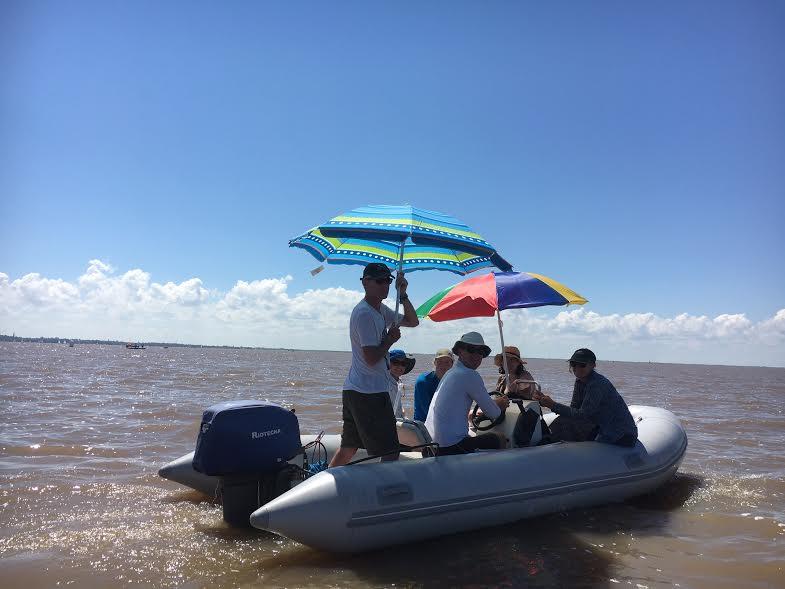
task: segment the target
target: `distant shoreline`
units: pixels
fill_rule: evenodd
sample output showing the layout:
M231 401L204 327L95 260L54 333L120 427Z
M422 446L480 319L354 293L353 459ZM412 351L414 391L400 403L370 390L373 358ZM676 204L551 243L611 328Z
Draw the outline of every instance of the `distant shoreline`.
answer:
M102 340L53 337L24 337L0 334L0 342L21 343L46 343L51 344L66 345L70 343L83 345L87 344L110 345L120 345L124 346L128 343L142 344L146 347L166 347L199 348L234 349L273 349L249 346L213 345L191 344L167 342L137 341Z
M165 342L105 340L91 339L80 339L53 337L23 337L12 335L0 334L0 343L43 343L61 345L67 345L71 342L75 345L95 344L100 345L119 345L124 346L128 343L137 343L149 348L155 347L178 348L245 350L259 350L305 352L321 352L350 354L350 350L337 350L273 347L195 344ZM783 369L783 366L776 366L745 364L736 365L726 364L697 364L693 363L635 360L602 359L598 364L618 363L645 364L712 366ZM563 358L543 358L531 356L529 360L563 360ZM418 356L429 356L429 353L417 352L411 352Z

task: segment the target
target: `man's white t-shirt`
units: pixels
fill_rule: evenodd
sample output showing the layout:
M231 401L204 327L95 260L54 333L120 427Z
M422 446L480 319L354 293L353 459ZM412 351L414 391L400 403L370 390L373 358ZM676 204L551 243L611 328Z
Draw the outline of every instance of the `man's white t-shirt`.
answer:
M363 393L374 393L385 392L389 391L388 370L389 363L387 355L373 365L369 365L366 361L362 351L362 347L379 346L387 332L388 327L394 323L395 315L394 311L382 304L379 311L375 309L364 299L353 308L350 320L350 337L352 356L351 366L344 384L344 390L353 390ZM402 319L400 313L397 318Z
M434 442L443 447L453 446L469 435L467 416L473 400L476 401L487 416L494 419L501 414L501 410L488 394L482 377L476 370L466 367L460 360L456 360L453 366L440 381L429 408L425 424Z

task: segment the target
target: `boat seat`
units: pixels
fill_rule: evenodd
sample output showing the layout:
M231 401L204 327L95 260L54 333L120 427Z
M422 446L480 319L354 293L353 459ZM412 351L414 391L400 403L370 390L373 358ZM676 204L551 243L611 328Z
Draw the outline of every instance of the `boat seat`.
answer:
M398 419L396 425L399 443L404 446L414 447L432 443L431 436L423 423L415 420L405 419Z

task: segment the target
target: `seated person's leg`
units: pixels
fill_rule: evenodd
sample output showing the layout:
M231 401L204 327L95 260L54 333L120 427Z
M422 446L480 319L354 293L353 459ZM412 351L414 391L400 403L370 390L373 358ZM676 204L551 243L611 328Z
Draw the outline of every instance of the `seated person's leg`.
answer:
M451 446L445 447L439 447L438 450L437 455L440 456L459 455L467 453L467 451L463 449L459 443Z
M498 435L491 433L486 433L474 437L468 436L461 441L458 445L459 446L468 452L472 452L478 449L488 450L489 449L500 449L501 445L501 440Z
M468 436L453 446L445 447L439 447L438 456L457 455L471 453L479 449L487 450L496 449L500 449L503 441L499 435L491 433L486 433L474 437Z
M553 438L558 441L577 441L575 442L595 440L599 431L599 427L587 420L568 417L563 415L556 418L550 425L550 430Z

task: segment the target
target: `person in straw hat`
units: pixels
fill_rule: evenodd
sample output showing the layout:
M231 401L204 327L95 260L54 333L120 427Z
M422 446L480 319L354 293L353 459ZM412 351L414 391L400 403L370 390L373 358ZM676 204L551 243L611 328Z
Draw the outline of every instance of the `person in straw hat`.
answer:
M495 390L497 393L506 394L511 398L525 399L530 400L536 387L530 382L535 380L531 373L525 368L526 360L522 358L519 348L515 346L504 346L504 353L507 357L507 365L510 371L509 386L507 376L505 372L504 358L502 353L496 354L494 361L495 365L499 368L500 375Z

